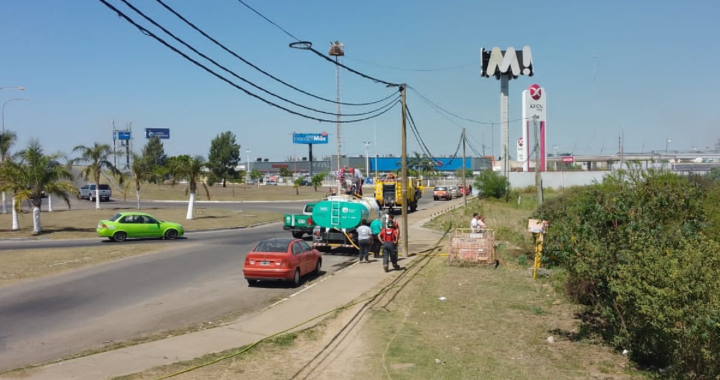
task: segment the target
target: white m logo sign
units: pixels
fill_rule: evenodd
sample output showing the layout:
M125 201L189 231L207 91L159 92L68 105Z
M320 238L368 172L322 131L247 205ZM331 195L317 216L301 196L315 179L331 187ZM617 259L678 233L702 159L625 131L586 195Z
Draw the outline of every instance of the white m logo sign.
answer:
M486 77L495 76L499 78L500 75L508 75L516 78L521 75L532 76L534 75L532 56L529 46L525 46L522 51L517 51L510 46L506 51L501 51L497 46L489 52L481 48L481 76Z

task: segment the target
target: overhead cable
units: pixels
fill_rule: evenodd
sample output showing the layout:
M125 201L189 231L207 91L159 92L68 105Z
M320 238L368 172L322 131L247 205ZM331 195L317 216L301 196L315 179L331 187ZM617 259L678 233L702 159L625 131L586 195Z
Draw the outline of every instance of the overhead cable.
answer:
M473 66L478 66L481 64L478 62L473 62L455 66L440 68L421 69L409 68L403 68L383 65L354 58L346 57L345 59L362 63L373 66L394 70L400 71L423 72L428 72L445 71L459 69L468 67Z
M375 118L387 112L396 106L400 101L391 102L389 107L383 109L377 113L364 118L348 120L324 119L300 113L265 99L258 95L253 93L224 77L176 48L134 21L129 17L105 0L98 0L106 6L135 27L144 34L151 37L174 52L180 55L184 58L212 75L238 89L250 96L255 98L267 104L292 114L316 121L331 123L342 123L346 124L359 122Z
M216 66L238 79L269 95L298 107L315 112L328 115L339 115L335 112L323 111L318 109L306 106L283 97L263 88L244 78L238 75L233 71L223 66L211 58L196 49L178 37L138 9L131 4L128 0L120 0L135 12L152 24L170 36L178 42L200 56L212 63ZM393 100L377 109L362 113L344 114L340 114L340 116L352 117L368 115L384 108L392 104Z
M286 30L279 25L272 21L271 20L249 5L242 0L236 0L240 3L255 13L262 18L282 31L287 35L296 40L296 41L300 41L300 39L296 37Z
M211 41L219 47L256 70L278 82L288 87L301 93L317 99L335 104L339 103L336 100L328 99L308 92L301 89L278 78L255 65L239 55L212 37L165 3L161 0L155 0L163 7L196 31ZM389 99L395 95L394 93L384 98L376 101L361 103L339 102L340 105L351 106L365 106L379 103ZM251 9L253 9L240 0L238 0Z

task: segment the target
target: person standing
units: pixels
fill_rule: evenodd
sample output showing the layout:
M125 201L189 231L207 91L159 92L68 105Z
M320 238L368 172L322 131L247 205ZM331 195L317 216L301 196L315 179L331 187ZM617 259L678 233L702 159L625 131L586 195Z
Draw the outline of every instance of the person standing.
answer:
M387 224L386 228L382 230L378 237L383 244L383 267L385 272L389 272L389 262L391 262L395 270L401 269L397 262L398 257L397 256L398 230L396 229L392 220L389 220Z
M479 228L478 225L478 218L479 214L477 213L478 212L474 213L472 218L470 222L471 233L478 233Z
M382 230L382 222L379 217L371 222L370 226L372 233L373 238L372 251L374 255L374 258L378 258L380 255L381 244L379 240L379 235Z
M370 228L366 219L362 219L360 227L357 228L359 251L359 262L362 263L363 261L367 263L369 262L368 254L370 247L372 243L372 232Z
M362 191L362 187L364 183L364 177L361 170L359 169L355 169L353 175L356 188L356 191L359 196L363 195Z

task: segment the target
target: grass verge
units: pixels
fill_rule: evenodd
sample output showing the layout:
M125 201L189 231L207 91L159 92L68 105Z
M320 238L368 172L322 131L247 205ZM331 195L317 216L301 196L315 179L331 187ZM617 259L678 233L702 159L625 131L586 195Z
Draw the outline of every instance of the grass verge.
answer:
M34 279L104 262L151 252L156 252L168 248L167 246L154 244L140 244L126 245L114 244L95 247L83 247L13 250L0 250L0 286L26 280Z
M41 219L43 233L39 235L32 235L32 215L28 213L20 214L20 229L16 231L10 230L11 222L11 214L0 215L0 234L0 239L9 239L39 237L53 239L95 238L98 220L106 219L118 212L135 210L131 208L106 208L98 210L62 210L51 212L42 212ZM196 206L192 220L185 219L187 210L183 208L146 208L140 211L147 212L160 219L181 223L186 231L247 226L259 223L281 220L282 215L277 213L258 211L246 211L197 207Z
M267 201L290 200L300 200L319 199L327 193L327 187L319 188L316 193L313 187L307 186L302 186L298 188L298 194L293 186L268 186L262 185L258 186L248 185L229 184L224 188L220 185L215 185L209 188L211 200L224 201ZM186 184L179 184L172 186L165 184L144 184L141 188L141 200L187 200L188 196L185 193ZM118 199L126 198L129 201L135 200L135 192L133 187L127 194L125 198L122 194L118 192ZM199 189L198 192L197 200L208 200L204 191Z

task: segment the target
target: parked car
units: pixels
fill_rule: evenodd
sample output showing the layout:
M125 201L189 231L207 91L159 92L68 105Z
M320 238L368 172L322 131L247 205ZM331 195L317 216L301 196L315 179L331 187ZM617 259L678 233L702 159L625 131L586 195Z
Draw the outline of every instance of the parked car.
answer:
M448 187L444 186L438 186L434 188L433 193L434 200L436 201L442 199L449 200L453 199L448 189Z
M99 221L96 232L101 237L105 237L118 242L122 242L129 238L163 238L167 240L171 240L184 235L184 229L181 224L160 220L149 214L141 212L121 212L106 220Z
M320 252L301 239L281 238L270 238L262 241L251 251L246 256L243 268L243 274L250 287L260 280L277 280L290 281L295 287L299 286L302 276L311 273L319 276L322 263L322 257Z
M270 181L267 181L266 185L273 186L277 186L277 181L272 180L268 180Z
M96 184L87 184L80 188L79 191L81 199L87 199L90 201L95 201L96 193ZM100 201L109 201L112 194L110 186L106 184L99 184L99 195Z
M467 196L470 196L472 191L472 185L468 185L467 187L462 186L464 185L459 185L458 187L461 197L463 193Z
M461 194L457 186L451 186L447 188L450 194L451 198L457 198L461 197Z

